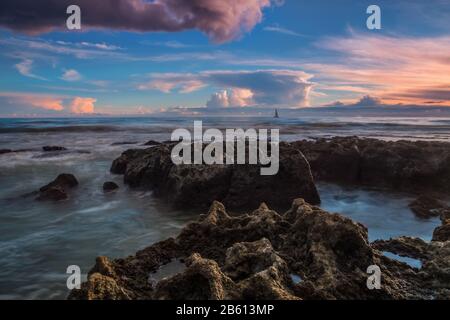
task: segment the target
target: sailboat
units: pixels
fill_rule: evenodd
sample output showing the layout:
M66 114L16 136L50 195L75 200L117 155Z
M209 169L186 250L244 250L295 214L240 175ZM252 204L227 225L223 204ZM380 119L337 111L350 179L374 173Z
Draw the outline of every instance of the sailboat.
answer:
M279 118L278 110L276 108L275 111L274 118Z

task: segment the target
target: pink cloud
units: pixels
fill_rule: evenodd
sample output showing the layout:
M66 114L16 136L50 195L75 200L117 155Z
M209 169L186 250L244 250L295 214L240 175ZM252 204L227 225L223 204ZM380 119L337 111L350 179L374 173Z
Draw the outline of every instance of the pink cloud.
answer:
M77 97L75 98L74 98L70 105L70 108L71 112L78 114L85 114L94 113L95 108L94 104L97 100L93 98L89 98Z
M0 92L0 97L4 97L9 98L12 102L17 103L28 105L30 106L47 110L60 111L64 110L63 103L63 99L60 97L56 97L38 94L28 93Z
M351 37L343 38L336 37L323 40L318 43L320 47L337 52L343 57L334 64L309 64L305 66L317 72L316 76L321 78L322 83L327 83L328 90L349 91L368 94L381 97L385 103L399 103L422 104L436 96L442 105L450 105L450 58L448 54L450 50L450 37L418 38L383 36L353 33Z

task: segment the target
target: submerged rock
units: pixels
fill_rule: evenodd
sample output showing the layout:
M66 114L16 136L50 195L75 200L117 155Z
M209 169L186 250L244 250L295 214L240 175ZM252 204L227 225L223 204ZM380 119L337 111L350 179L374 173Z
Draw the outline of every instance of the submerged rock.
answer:
M42 201L46 201L48 200L53 201L57 201L64 200L68 199L68 190L77 186L78 182L74 175L70 174L60 174L55 180L44 186L40 188L36 200Z
M377 242L371 245L368 241L367 228L338 214L331 214L307 203L302 199L297 199L286 213L280 214L263 204L255 211L238 216L230 216L220 202L214 202L207 215L201 215L198 220L186 226L178 236L155 244L127 258L111 261L106 258L100 258L79 290L72 290L69 299L278 299L430 299L438 297L450 298L448 294L450 287L450 242L434 242L429 244L419 240L403 239ZM150 279L150 274L175 259L180 259L187 265L178 273L166 277L155 284ZM380 250L411 255L422 260L423 268L419 270L385 256ZM380 266L382 274L382 285L380 290L369 290L366 285L368 275L365 270L372 265ZM292 275L297 275L301 281L292 282Z
M145 146L154 146L159 145L162 143L154 140L150 140L143 144Z
M103 191L106 192L111 192L116 190L120 188L119 187L115 182L108 181L103 184Z
M60 146L45 146L41 148L44 150L42 151L46 152L59 151L63 151L68 150L64 147Z
M41 201L59 201L68 199L68 195L64 189L65 188L63 188L59 186L54 186L47 188L42 191L39 192L37 197L36 200Z
M115 142L111 144L111 146L115 146L128 145L133 145L139 143L135 141L124 141L122 142Z
M0 149L0 155L3 154L14 152L10 149Z
M143 150L128 150L112 163L111 172L124 175L124 182L132 187L149 188L153 190L155 195L165 199L176 207L183 208L189 207L200 208L206 208L215 200L221 201L232 210L241 210L258 206L263 201L274 208L287 208L294 198L303 197L310 203L317 204L321 201L314 183L308 163L302 154L296 149L285 143L280 143L279 172L272 176L262 176L260 172L261 165L174 165L171 158L171 149L174 144L164 144Z
M335 137L330 139L318 139L314 141L305 140L294 142L293 145L301 150L310 163L313 174L318 179L339 182L398 188L410 191L432 190L450 194L450 144L443 142L411 141L384 141L373 139L353 137Z

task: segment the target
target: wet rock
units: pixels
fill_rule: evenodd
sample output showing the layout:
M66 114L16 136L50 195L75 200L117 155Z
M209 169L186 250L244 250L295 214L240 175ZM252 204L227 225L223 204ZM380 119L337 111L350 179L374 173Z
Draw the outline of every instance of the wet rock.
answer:
M56 179L48 184L40 188L40 192L43 192L50 188L55 187L59 187L64 189L68 189L76 187L78 184L78 182L74 175L65 173L58 175Z
M368 242L367 229L363 226L337 214L331 214L307 203L302 199L296 199L286 213L280 214L263 204L255 211L237 216L230 216L221 202L214 202L208 213L200 216L198 220L186 226L177 238L157 243L124 259L98 261L81 290L73 290L70 296L80 299L98 297L97 292L106 298L116 298L122 296L134 299L431 299L445 296L450 288L449 273L450 242L434 242L430 244L414 239L391 240L372 244ZM179 273L160 280L156 285L149 280L149 275L174 259L186 260L186 268ZM383 255L381 249L415 256L423 260L423 268L419 270ZM382 286L380 290L369 290L366 285L368 275L367 266L378 265L382 273ZM296 283L292 281L291 274L297 275L303 280ZM110 288L111 292L107 292L105 288Z
M36 200L43 201L57 201L64 200L68 199L68 190L77 186L78 182L74 175L70 174L60 174L55 180L44 186L39 189L38 194Z
M103 191L107 193L107 192L111 192L116 190L120 188L119 187L115 182L108 181L103 184Z
M41 148L44 150L42 151L47 152L59 151L63 151L68 150L64 147L58 146L45 146Z
M142 145L147 146L153 146L160 145L161 143L157 141L153 140L149 140L149 141Z
M314 141L305 140L294 142L293 145L301 150L310 163L313 174L317 179L375 186L390 187L411 191L433 190L450 194L450 144L443 142L411 141L384 141L354 137L336 137L329 139L318 139Z
M0 149L0 155L3 154L14 152L10 149Z
M427 195L422 195L410 203L409 207L418 217L422 218L439 217L445 211L450 211L450 208L435 198Z
M111 173L116 174L124 174L126 170L128 164L131 160L141 157L139 156L144 156L145 154L144 150L127 150L118 158L114 160L111 166L110 171Z
M40 191L36 200L41 201L59 201L68 199L68 195L64 189L62 187L58 186L53 186L47 188L42 191Z
M113 162L111 169L112 173L123 173L125 183L132 187L147 188L154 190L154 195L163 198L175 206L181 208L191 207L196 208L206 208L215 200L221 201L232 210L242 210L255 207L264 200L270 207L281 208L287 208L294 198L302 197L309 202L316 204L321 201L312 177L308 163L302 154L296 149L285 143L280 143L279 173L272 176L261 176L259 165L174 165L171 158L171 149L174 145L164 144L143 150L128 150Z

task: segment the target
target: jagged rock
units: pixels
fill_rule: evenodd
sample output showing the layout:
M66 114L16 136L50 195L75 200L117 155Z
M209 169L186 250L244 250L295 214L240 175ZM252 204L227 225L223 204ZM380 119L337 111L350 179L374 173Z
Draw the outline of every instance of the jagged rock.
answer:
M375 241L373 245L377 249L391 252L403 256L421 260L422 267L417 275L420 280L418 284L423 288L427 288L429 292L426 296L421 298L430 299L450 299L450 241L446 241L442 242L437 240L427 243L420 239L408 237L395 238L395 239Z
M223 268L227 275L239 284L241 295L240 299L261 300L295 300L300 298L293 296L292 289L294 285L289 274L289 269L285 261L278 256L268 239L264 238L258 241L236 243L226 251L226 255L225 264Z
M36 200L43 201L57 201L64 200L68 199L68 195L67 191L72 188L78 185L78 182L74 175L70 174L60 174L55 180L44 186L40 188Z
M450 209L446 209L448 210L443 210L440 217L442 224L441 226L436 228L433 233L433 237L432 240L435 241L450 241Z
M432 240L435 241L450 241L450 224L446 224L436 228L433 233L433 237Z
M115 182L108 181L103 184L103 191L106 192L111 192L116 190L120 188L119 187Z
M404 236L388 240L377 240L372 243L372 246L377 249L383 251L388 251L398 255L420 260L425 260L430 258L429 244L420 238L416 238Z
M450 211L450 208L435 198L425 195L421 195L416 199L412 202L411 202L409 206L411 209L418 217L423 218L437 217L441 215L444 211Z
M154 299L165 300L222 300L237 299L239 295L239 291L237 286L230 278L223 274L217 262L208 259L204 259L198 254L194 254L186 260L187 268L183 273L174 276L168 279L164 279L157 284L154 295Z
M320 198L312 178L308 163L300 152L286 143L280 143L280 166L278 174L271 176L261 176L259 165L174 165L171 158L171 149L173 145L164 144L144 150L128 150L112 163L111 172L116 173L124 173L124 182L132 187L141 187L153 189L155 196L162 197L175 206L181 208L189 207L202 208L210 206L213 200L220 200L232 210L241 210L256 207L263 201L274 208L287 208L294 198L302 197L310 203L319 204Z
M64 147L60 146L45 146L41 148L44 149L42 150L46 152L59 151L63 151L68 150Z
M432 190L450 194L450 144L443 142L411 141L384 141L373 139L353 137L335 137L330 139L320 139L313 141L306 140L294 142L293 146L299 148L308 160L314 175L317 179L340 182L347 182L375 186L391 187L415 191Z
M280 215L263 203L256 211L238 216L230 216L220 202L214 202L208 213L184 228L178 237L155 244L127 258L111 261L103 259L98 260L82 290L73 290L70 298L97 298L99 291L104 298L116 298L124 293L124 298L141 299L427 299L449 297L450 282L449 272L450 242L434 242L430 244L418 240L404 239L369 244L365 227L337 214L331 214L308 204L302 199L296 199L287 213ZM174 259L186 260L186 270L162 280L155 285L149 281L150 274ZM395 251L420 257L424 267L419 270L384 256L379 249ZM380 290L369 290L366 285L368 275L365 270L372 265L378 265L382 272L382 285ZM301 281L294 283L291 278L292 274L301 276Z

